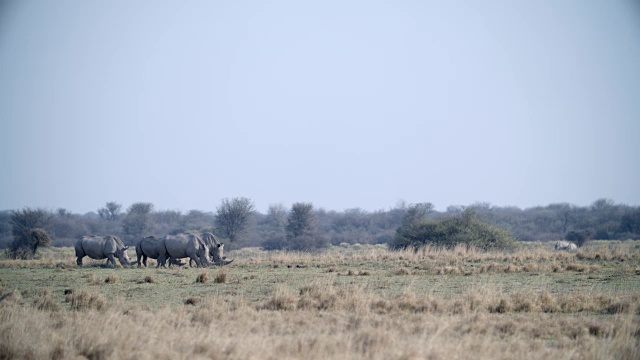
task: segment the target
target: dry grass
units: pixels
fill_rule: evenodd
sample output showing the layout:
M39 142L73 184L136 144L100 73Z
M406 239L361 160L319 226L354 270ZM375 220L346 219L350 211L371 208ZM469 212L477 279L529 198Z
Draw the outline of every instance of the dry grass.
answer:
M118 282L119 282L119 278L114 274L110 274L105 278L104 282L108 284L114 284Z
M196 278L196 283L205 283L209 280L209 276L208 272L204 271L205 272L201 272Z
M218 283L218 284L227 282L227 273L223 271L221 271L221 272L217 274L214 280L214 283Z
M236 261L222 270L180 269L147 271L143 269L61 268L44 260L30 263L34 269L0 262L1 283L5 292L0 295L0 359L46 359L87 358L91 359L152 358L279 359L444 359L467 358L490 359L640 359L640 260L636 242L594 243L576 252L554 252L549 244L528 244L513 252L481 252L465 246L447 250L427 247L414 251L389 251L379 247L363 246L357 251L348 246L322 254L268 253L249 249L234 255ZM104 278L116 274L116 286L105 285ZM206 283L211 275L216 286L196 286L192 281ZM45 285L34 286L38 278Z
M70 309L78 311L97 310L103 310L107 308L107 301L104 295L97 293L88 292L82 291L74 292L67 294L65 298L65 302L70 303Z
M474 289L459 297L447 299L431 295L425 296L409 292L387 298L378 296L361 287L337 287L327 283L319 282L302 287L296 294L283 286L277 287L265 303L257 307L231 298L189 297L183 303L188 306L154 309L109 307L99 300L100 295L83 293L71 297L71 309L84 311L81 317L66 311L55 311L5 302L0 303L0 353L6 358L72 358L79 357L112 359L121 358L181 358L260 359L299 358L312 359L344 358L357 359L424 358L467 358L506 359L516 357L524 359L602 359L637 359L640 355L638 337L640 330L637 299L615 299L599 293L590 301L586 295L567 297L546 293L505 295L490 286ZM545 314L545 307L550 307L559 314ZM588 308L596 313L580 315ZM94 331L99 323L101 331Z

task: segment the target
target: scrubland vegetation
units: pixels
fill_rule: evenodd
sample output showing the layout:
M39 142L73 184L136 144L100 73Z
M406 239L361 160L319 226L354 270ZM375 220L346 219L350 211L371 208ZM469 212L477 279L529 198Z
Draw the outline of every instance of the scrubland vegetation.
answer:
M576 252L553 251L551 243L528 242L510 250L480 250L462 245L452 248L422 247L415 250L390 251L383 245L337 245L322 253L270 252L248 247L230 253L237 261L223 268L102 268L102 261L89 261L83 269L75 266L72 248L46 248L36 260L0 260L0 359L61 359L72 358L109 359L193 358L258 359L318 358L385 359L517 358L528 359L640 359L640 241L591 241Z
M581 207L566 203L558 203L524 209L494 206L488 203L477 203L466 206L450 206L444 211L437 211L431 203L408 204L401 202L390 208L372 212L356 208L339 211L324 210L307 203L297 203L288 208L281 205L271 205L264 214L256 211L250 198L223 199L214 211L191 210L186 212L167 210L155 210L152 203L135 203L125 209L117 202L108 202L102 207L96 203L97 212L75 214L63 208L55 210L29 209L0 211L0 249L10 247L19 238L28 241L19 241L16 245L30 248L37 245L29 234L19 233L21 228L47 230L53 246L71 246L83 235L116 235L130 246L146 236L160 237L190 230L211 231L225 241L228 250L250 247L262 247L266 249L278 249L299 250L323 248L327 245L352 244L380 244L401 245L406 239L398 238L397 230L409 221L427 220L422 229L416 228L418 234L429 232L440 242L447 242L452 239L440 239L438 234L453 224L467 210L474 212L476 219L494 227L508 231L517 240L524 241L568 239L578 245L590 239L611 240L640 239L640 207L614 203L607 199L598 199L589 206ZM446 222L434 227L433 221L444 220ZM14 255L25 258L27 254L18 253Z

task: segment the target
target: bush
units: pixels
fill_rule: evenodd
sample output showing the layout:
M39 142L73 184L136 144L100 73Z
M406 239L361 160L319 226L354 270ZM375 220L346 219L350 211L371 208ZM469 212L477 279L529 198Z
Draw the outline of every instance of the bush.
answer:
M51 215L46 211L39 209L35 210L26 208L22 210L13 211L10 220L12 227L12 231L14 239L10 246L10 256L14 258L26 259L30 259L34 257L38 247L47 246L53 241L45 229L48 225L51 219Z
M196 283L205 283L209 280L209 276L207 272L205 271L199 274L196 279Z
M415 222L406 223L397 229L395 238L390 245L391 248L396 249L411 247L416 248L425 245L431 245L452 248L459 244L472 245L479 249L503 249L515 246L515 240L511 234L506 230L493 225L488 224L477 219L473 210L465 210L461 216L456 216L434 221L427 221L423 220Z
M582 232L574 231L569 231L565 237L565 240L573 242L579 247L582 247L586 242L589 238L590 232L588 231L580 231Z

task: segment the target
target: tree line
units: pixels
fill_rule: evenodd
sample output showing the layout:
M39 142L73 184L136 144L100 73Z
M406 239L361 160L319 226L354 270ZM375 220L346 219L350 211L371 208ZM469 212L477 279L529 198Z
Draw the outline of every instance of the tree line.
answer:
M265 213L257 212L251 199L244 197L222 199L214 211L191 210L186 212L167 210L156 210L152 203L138 202L125 209L117 202L108 202L94 212L76 214L62 208L53 211L27 208L0 212L0 248L7 248L13 252L37 248L39 243L70 247L80 236L92 234L111 234L119 236L129 245L146 236L160 236L188 231L209 231L227 240L230 249L252 246L268 249L311 250L320 249L331 244L398 244L398 232L419 220L433 221L462 217L472 211L475 219L510 232L515 239L523 241L568 239L574 241L640 238L640 207L618 204L608 199L598 199L590 205L582 207L566 203L558 203L524 209L494 206L488 203L476 203L465 206L450 206L444 211L436 211L430 202L410 204L401 202L389 209L370 212L358 208L336 211L315 208L312 203L295 203L289 208L279 204L271 205ZM38 233L29 232L38 228Z

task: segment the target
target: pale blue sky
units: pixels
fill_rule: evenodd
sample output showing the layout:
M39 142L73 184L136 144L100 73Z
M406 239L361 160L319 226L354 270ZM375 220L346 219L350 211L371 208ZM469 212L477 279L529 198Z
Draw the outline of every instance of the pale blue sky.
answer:
M28 207L66 208L74 212L94 211L110 200L127 206L136 201L153 202L157 209L212 211L224 197L247 196L263 211L273 203L313 202L315 206L337 211L357 207L368 210L387 209L400 201L434 203L440 211L451 205L485 201L497 205L527 207L557 202L586 205L601 197L633 205L640 204L640 8L634 1L575 0L505 1L4 1L0 4L0 210Z

